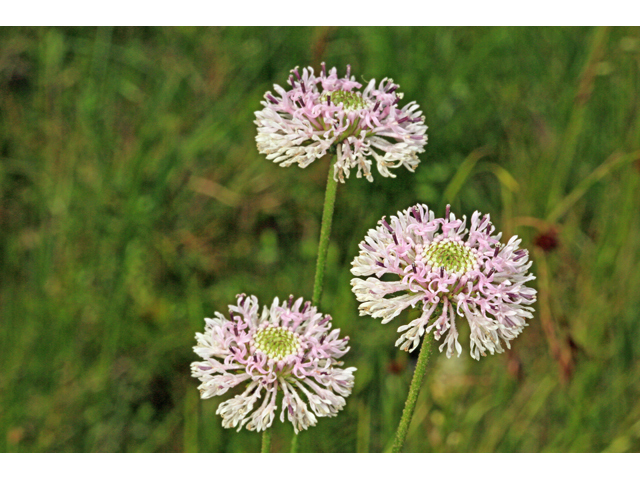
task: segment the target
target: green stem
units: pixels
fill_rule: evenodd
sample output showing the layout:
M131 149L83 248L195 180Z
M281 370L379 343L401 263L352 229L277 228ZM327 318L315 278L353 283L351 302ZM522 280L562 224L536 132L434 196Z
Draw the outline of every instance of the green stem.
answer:
M318 307L322 292L324 275L328 248L337 188L337 183L333 178L333 168L336 158L330 163L326 189L322 219L315 276L312 299L312 305Z
M262 438L262 444L261 453L270 453L271 435L271 430L272 429L268 428L267 429L263 431Z
M405 442L409 426L415 409L415 407L424 378L430 352L430 343L427 337L425 336L422 343L421 349L403 412L396 434L392 449L392 453L400 453Z
M317 260L313 291L311 303L318 308L322 292L325 269L331 229L337 189L337 182L333 178L334 165L337 158L336 156L330 163L327 181L321 226ZM294 433L291 443L291 453L296 453L298 448L298 435Z
M291 442L291 446L290 453L297 453L298 449L298 433L297 435L294 431L293 437Z

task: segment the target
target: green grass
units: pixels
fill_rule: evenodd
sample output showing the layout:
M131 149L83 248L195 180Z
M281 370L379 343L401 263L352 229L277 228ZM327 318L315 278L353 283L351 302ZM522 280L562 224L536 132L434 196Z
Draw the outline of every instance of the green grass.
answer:
M391 446L416 359L393 347L400 319L387 326L358 314L348 272L359 242L378 219L421 201L442 213L449 200L455 213L489 212L506 237L517 233L532 253L539 294L535 317L508 353L473 361L468 354L468 330L462 329L463 356L449 360L434 350L404 450L409 451L640 451L640 203L640 28L543 28L274 28L173 29L1 28L0 45L0 451L217 451L260 451L260 434L224 430L215 411L221 399L200 400L189 371L195 332L204 330L203 317L225 310L239 292L254 294L266 304L275 296L311 296L327 165L317 161L305 170L277 167L256 152L253 118L265 91L285 82L290 68L327 62L342 71L348 62L359 79L394 77L408 101L417 100L426 116L430 139L417 172L399 171L396 180L375 175L374 184L354 177L339 187L321 308L352 341L347 363L358 368L355 388L343 413L300 435L300 451L383 451ZM287 451L293 429L276 421L271 450ZM545 250L539 245L554 237L558 246Z

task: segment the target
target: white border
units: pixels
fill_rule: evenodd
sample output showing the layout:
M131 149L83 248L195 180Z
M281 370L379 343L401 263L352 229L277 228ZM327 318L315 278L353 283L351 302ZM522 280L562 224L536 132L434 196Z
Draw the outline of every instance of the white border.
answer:
M343 1L305 2L298 0L255 1L185 0L180 2L128 0L117 0L92 2L73 0L3 1L0 24L9 26L26 25L157 25L306 25L367 25L415 23L437 26L462 25L603 25L607 24L622 25L637 18L630 14L631 3L620 0L611 0L606 3L591 1L543 0L519 2L500 0L416 1L389 2L375 1Z
M439 478L489 480L517 478L521 480L548 478L593 478L626 477L636 469L640 455L636 454L384 454L288 454L285 458L281 455L241 454L6 454L2 456L3 472L8 474L7 478L52 478L106 480L117 478L185 479L216 478L244 479L301 478L308 480L377 479L412 478L421 479Z

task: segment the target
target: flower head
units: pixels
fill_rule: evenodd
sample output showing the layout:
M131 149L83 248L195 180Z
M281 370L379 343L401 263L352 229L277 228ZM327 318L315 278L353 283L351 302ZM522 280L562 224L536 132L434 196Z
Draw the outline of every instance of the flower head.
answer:
M243 382L247 383L244 392L220 404L216 412L223 417L223 427L263 431L271 426L275 416L278 391L282 391L282 408L280 419L284 422L286 416L293 425L295 432L316 424L316 417L332 417L343 408L353 386L355 368L339 368L343 363L337 360L348 351L348 337L339 338L339 329L331 330L331 317L317 312L316 308L301 298L294 302L293 296L280 304L276 296L270 308L264 307L260 316L257 297L240 294L236 305L230 305L229 320L216 311L214 319L207 318L204 334L196 333L197 344L194 350L204 361L191 363L192 375L202 381L199 389L203 399L222 394Z
M437 340L444 336L440 351L446 347L446 354L450 358L455 348L459 356L462 350L458 338L456 317L465 317L470 326L471 356L477 360L488 351L492 354L503 352L502 341L510 348L510 341L517 337L527 324L525 319L532 318L533 307L527 307L536 301L536 289L523 285L536 277L528 273L530 266L527 250L519 248L521 240L514 236L505 244L500 242L502 233L496 233L488 215L481 216L477 211L472 215L470 228L466 228L466 217L457 220L447 205L445 218L436 218L426 205L419 204L392 217L388 223L383 216L376 229L370 229L360 247L360 254L353 260L351 273L356 276L366 276L366 279L355 278L350 282L358 300L360 315L370 315L387 323L408 307L421 307L422 313L418 318L398 328L402 334L396 343L400 348L410 351L418 347L421 335L433 331ZM385 273L397 276L397 280L387 281L380 280Z
M334 170L334 180L344 182L345 177L349 177L350 170L357 167L357 177L365 176L369 181L373 181L371 170L372 159L376 161L379 172L384 176L395 177L388 169L403 166L413 172L419 163L417 154L423 152L427 139L424 117L414 101L398 109L398 103L402 96L392 79L385 78L377 86L374 79L370 80L365 88L350 75L350 65L344 78L338 78L336 67L327 72L323 62L320 75L316 77L311 67L304 68L301 75L296 67L288 79L292 89L287 91L278 85L274 85L275 93L267 92L262 103L264 108L256 113L258 132L256 139L259 152L282 166L289 166L296 163L303 168L328 153L335 151L337 158Z

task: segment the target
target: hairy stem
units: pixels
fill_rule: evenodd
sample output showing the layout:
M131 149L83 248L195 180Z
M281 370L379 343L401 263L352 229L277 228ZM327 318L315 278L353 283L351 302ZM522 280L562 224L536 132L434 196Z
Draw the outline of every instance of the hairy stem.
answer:
M338 157L334 157L330 164L327 181L321 226L317 262L311 304L319 308L319 302L321 297L328 249L334 208L337 189L337 182L333 178L334 164ZM291 453L296 453L298 446L298 435L294 433L291 444Z
M399 453L404 445L409 427L424 378L430 352L430 343L426 335L423 339L419 356L410 387L408 395L392 448L392 453Z
M262 438L262 444L261 453L270 453L271 435L271 430L272 429L268 428L267 429L263 431Z
M298 433L297 435L294 431L293 437L291 442L291 446L290 453L297 453L298 449Z
M312 305L318 307L322 292L324 275L330 236L333 215L337 188L337 183L333 178L333 167L336 160L335 157L329 168L324 204L321 227L315 276L312 299Z

